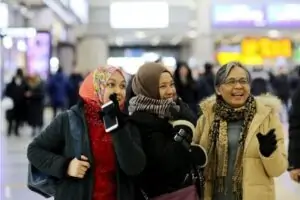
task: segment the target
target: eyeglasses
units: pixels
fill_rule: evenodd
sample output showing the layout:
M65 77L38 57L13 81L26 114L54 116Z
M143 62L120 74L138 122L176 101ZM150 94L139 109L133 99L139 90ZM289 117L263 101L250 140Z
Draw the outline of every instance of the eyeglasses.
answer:
M238 79L236 79L231 78L226 80L222 83L224 84L232 87L236 85L238 83L243 86L248 85L249 83L248 79L244 78Z

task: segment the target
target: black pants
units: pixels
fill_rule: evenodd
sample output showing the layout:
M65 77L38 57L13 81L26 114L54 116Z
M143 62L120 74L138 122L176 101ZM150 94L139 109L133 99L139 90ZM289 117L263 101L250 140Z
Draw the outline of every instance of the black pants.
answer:
M41 126L31 126L32 130L32 137L34 137L38 134L39 134L41 130Z
M60 111L64 111L65 109L65 107L63 106L58 106L52 105L53 114L53 118L55 118L59 110Z
M8 121L8 136L10 136L14 130L14 134L17 136L19 136L19 128L21 124L21 120L14 119L14 120L12 119Z

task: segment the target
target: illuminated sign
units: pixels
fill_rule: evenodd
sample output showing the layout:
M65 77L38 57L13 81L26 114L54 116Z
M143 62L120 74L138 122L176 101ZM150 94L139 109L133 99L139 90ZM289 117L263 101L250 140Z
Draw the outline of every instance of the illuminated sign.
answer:
M262 6L249 5L243 4L229 4L231 5L225 4L227 5L216 5L213 7L212 14L212 26L214 27L227 28L233 28L231 27L238 28L257 27L261 27L265 26L265 18Z
M167 2L141 2L137 1L135 2L127 1L125 2L114 2L110 3L110 8L109 12L110 16L110 24L112 28L125 29L141 29L145 28L148 29L167 28L169 25L169 6Z
M300 4L271 4L266 7L266 16L268 23L269 26L274 27L286 27L293 28L291 27L299 28L300 26Z
M292 56L292 45L291 40L287 39L273 39L265 37L261 38L245 38L241 43L241 54L244 56L260 56L263 58L270 58L285 57L287 58Z
M223 50L217 52L217 60L221 65L232 61L238 61L246 65L263 65L266 60L275 60L279 58L289 58L293 56L293 51L292 44L291 40L287 39L274 39L265 37L257 38L253 37L249 37L243 39L240 44L240 48L239 51L221 51Z
M18 38L31 38L36 36L36 29L34 28L16 28L18 27L14 28L12 27L10 28L6 28L0 29L0 35L2 35L16 38L20 37Z
M273 3L271 4L257 3L255 4L217 4L212 6L212 26L216 28L245 28L258 27L281 28L300 28L300 3Z

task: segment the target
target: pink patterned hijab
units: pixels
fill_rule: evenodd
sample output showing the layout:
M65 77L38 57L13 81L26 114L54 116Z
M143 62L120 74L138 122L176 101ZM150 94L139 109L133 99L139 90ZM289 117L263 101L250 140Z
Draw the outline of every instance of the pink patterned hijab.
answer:
M79 93L80 97L84 99L87 102L97 103L99 106L103 105L103 100L104 94L106 87L106 85L111 76L116 72L120 72L123 76L125 78L122 70L116 67L112 66L107 66L103 67L99 67L89 74L84 80L80 88Z

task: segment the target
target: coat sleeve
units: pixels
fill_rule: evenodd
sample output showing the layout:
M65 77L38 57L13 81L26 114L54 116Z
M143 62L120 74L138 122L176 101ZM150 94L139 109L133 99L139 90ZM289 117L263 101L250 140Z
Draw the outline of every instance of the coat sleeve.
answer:
M193 143L196 144L200 144L200 141L201 137L204 127L204 115L201 115L198 120L196 126L195 132L193 136Z
M281 123L278 115L276 114L271 114L270 119L270 125L271 125L270 129L275 127L275 131L277 142L277 148L273 154L269 157L265 157L261 155L260 156L262 160L265 169L267 173L270 177L277 177L284 173L287 170L288 166L287 156L284 139L284 131L282 123Z
M63 126L64 116L67 113L62 113L55 118L46 128L46 129L29 144L27 151L27 156L31 164L42 172L49 175L59 178L63 178L66 175L68 166L72 158L67 158L62 156L63 148L65 145L65 134L67 134L63 132Z
M142 172L146 164L146 157L142 148L141 140L139 132L137 128L132 124L128 122L122 128L112 132L112 135L114 147L120 167L127 175L132 175L130 176L136 175Z
M288 149L289 161L289 165L291 169L295 168L300 169L300 158L299 154L300 150L300 104L299 106L300 98L300 87L298 87L292 99L292 107L289 114L289 145Z
M115 150L119 164L121 168L127 175L133 176L137 176L142 175L146 166L147 162L153 162L161 166L162 166L160 170L167 172L173 169L179 165L186 165L185 161L178 164L178 160L182 157L185 158L187 154L181 144L174 141L165 137L165 133L157 132L153 132L146 136L145 135L140 133L140 129L132 124L127 123L123 128L118 130L118 132L113 132L112 134L114 145ZM142 139L142 134L146 138Z

